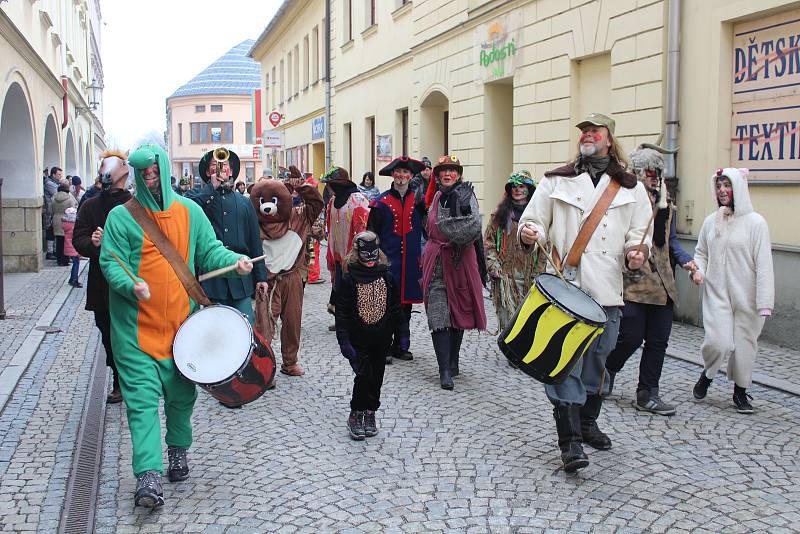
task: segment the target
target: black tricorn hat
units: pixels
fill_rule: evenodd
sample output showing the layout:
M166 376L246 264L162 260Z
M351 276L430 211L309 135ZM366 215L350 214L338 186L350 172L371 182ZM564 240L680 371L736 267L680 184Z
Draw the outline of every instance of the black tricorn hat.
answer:
M379 175L384 176L392 176L393 169L404 168L410 170L413 174L417 174L427 167L420 161L404 156L396 158L393 160L379 171Z
M201 159L199 163L199 172L200 176L205 183L210 179L206 175L208 168L213 160L213 155L214 149L206 153ZM231 179L235 180L238 176L240 169L240 161L238 155L234 152L229 150L229 158L228 160L231 171Z

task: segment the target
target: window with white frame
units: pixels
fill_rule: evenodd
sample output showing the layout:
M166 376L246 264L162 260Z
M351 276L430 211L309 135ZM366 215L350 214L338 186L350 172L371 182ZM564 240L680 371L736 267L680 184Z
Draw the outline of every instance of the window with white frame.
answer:
M319 72L319 61L320 57L319 42L319 27L315 26L312 31L311 46L312 46L311 79L311 83L314 83L318 81L320 77Z
M303 87L304 89L308 88L309 84L309 60L310 52L309 47L310 43L309 36L305 35L303 42Z
M365 4L365 27L368 28L376 24L377 24L376 5L376 0L364 0Z
M285 96L284 89L286 84L285 75L284 64L284 60L281 60L279 65L280 79L279 85L280 97L280 103L283 103L285 100Z
M300 86L300 61L299 44L295 45L294 52L294 79L293 83L294 93L296 96L299 92Z
M344 25L343 32L344 39L342 44L352 41L353 37L352 26L352 0L343 0L344 13L343 20Z

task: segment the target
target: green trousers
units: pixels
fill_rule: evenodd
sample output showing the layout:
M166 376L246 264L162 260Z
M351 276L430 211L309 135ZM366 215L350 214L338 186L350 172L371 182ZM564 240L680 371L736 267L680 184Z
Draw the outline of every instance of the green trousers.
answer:
M166 419L166 445L189 448L192 442L191 417L197 394L194 384L181 376L176 369L173 359L157 360L140 351L132 351L127 353L115 352L114 356L116 361L122 394L127 408L127 418L131 436L133 453L132 458L133 470L135 477L148 470L163 472L163 452L160 439L161 432L159 410L160 397L164 396L164 407Z

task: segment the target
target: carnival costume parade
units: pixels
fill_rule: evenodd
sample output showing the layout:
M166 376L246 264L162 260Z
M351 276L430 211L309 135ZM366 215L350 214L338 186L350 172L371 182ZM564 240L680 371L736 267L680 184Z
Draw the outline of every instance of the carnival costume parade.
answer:
M378 435L386 366L395 359L437 361L439 389L453 390L461 373L461 351L465 330L496 337L497 347L514 369L542 383L551 405L563 471L572 474L590 465L584 445L600 450L612 449L612 440L597 423L605 400L629 358L643 345L633 406L637 410L665 416L676 414L677 407L661 399L660 381L678 295L674 268L679 265L702 290L705 337L701 350L704 368L692 391L702 401L726 358L728 377L734 381L733 402L739 413L753 413L750 394L759 334L775 303L770 236L765 219L754 211L748 191L747 169L723 168L712 174L709 185L718 209L704 220L693 259L678 243L675 204L663 175L667 150L655 144L642 144L626 158L617 139L613 118L593 112L575 126L580 130L574 159L536 179L524 169L486 179L478 195L459 157L448 153L433 160L396 156L377 173L392 180L382 193L370 171L357 187L346 168L334 165L315 179L294 164L254 183L236 182L240 165L237 154L221 146L208 151L198 163L203 187L171 187L168 156L160 146L146 144L129 153L111 151L101 154L97 189L78 211L72 241L77 252L90 258L88 309L93 311L113 375L107 403L125 402L131 437L136 505L154 508L164 504L160 400L164 396L168 481L177 482L189 477L187 451L192 444L191 418L199 386L227 408L241 408L275 388L275 371L297 378L307 372L299 362L305 284L318 282L319 240L327 241L326 258L331 284L328 312L336 318L327 335L335 335L342 361L354 374L348 412L341 413L350 438L360 441ZM410 347L413 305L423 308L432 348ZM504 191L484 227L478 199L491 182ZM489 291L499 325L496 333L488 333L483 290ZM271 347L279 329L281 360L278 367ZM136 183L133 197L125 188L131 173ZM68 234L74 208L66 216Z

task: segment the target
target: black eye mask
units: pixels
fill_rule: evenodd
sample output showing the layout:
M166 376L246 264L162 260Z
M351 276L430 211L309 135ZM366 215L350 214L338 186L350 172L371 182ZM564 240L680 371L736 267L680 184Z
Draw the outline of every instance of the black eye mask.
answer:
M380 251L377 239L372 236L356 236L355 240L358 253L359 260L364 263L373 262L377 262L379 259L379 253Z

